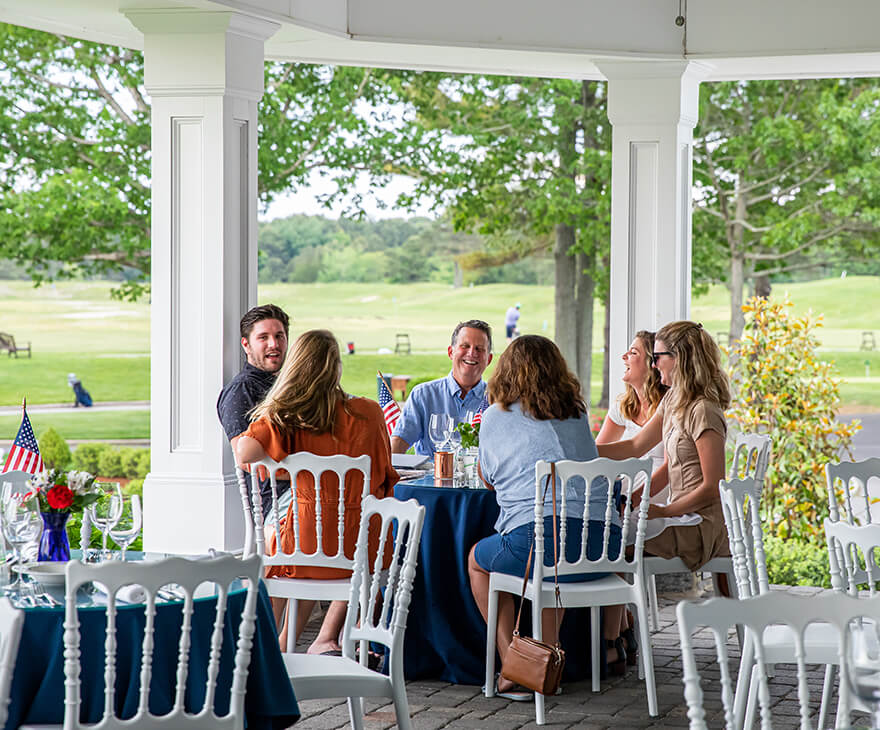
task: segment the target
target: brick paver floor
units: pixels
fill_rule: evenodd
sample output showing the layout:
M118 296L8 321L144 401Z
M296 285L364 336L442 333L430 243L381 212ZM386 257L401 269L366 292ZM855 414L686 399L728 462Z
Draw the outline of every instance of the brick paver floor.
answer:
M661 595L660 628L653 636L653 651L659 712L657 717L648 716L645 688L636 671L630 671L626 677L604 680L598 693L591 692L591 680L564 684L562 695L546 699L546 728L554 730L565 728L602 729L688 727L687 708L683 697L682 666L674 607L682 597L701 598L703 590L690 595ZM498 698L485 698L478 686L457 685L431 680L407 681L407 693L415 730L455 729L460 730L510 730L536 727L533 704L513 702ZM714 646L708 631L694 638L709 727L724 727ZM795 668L779 665L770 687L774 707L773 718L774 728L795 728L799 726ZM349 726L347 704L341 699L301 701L302 718L296 728L330 730ZM380 730L397 727L391 701L367 699L365 723L367 730ZM825 666L812 666L808 680L813 714L817 714ZM316 616L303 636L300 650L304 650L313 637L319 620ZM735 635L731 634L728 647L732 657L740 657ZM867 716L853 713L855 725L870 727ZM796 588L796 592L815 593L820 589ZM832 700L831 722L836 708L836 693Z

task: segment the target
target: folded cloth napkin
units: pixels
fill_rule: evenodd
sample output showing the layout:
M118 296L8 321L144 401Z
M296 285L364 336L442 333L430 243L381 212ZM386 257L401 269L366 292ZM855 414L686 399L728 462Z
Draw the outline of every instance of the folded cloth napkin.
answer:
M116 594L116 599L118 603L129 603L133 604L146 602L147 598L146 590L141 585L127 585L119 588ZM99 583L94 583L97 592L106 596L107 592L104 586Z
M664 517L647 520L646 525L645 539L648 540L660 535L667 527L674 526L690 526L699 524L702 520L702 516L696 513L689 513L684 515L672 517ZM634 544L636 536L637 513L630 514L631 528L628 538L628 544Z

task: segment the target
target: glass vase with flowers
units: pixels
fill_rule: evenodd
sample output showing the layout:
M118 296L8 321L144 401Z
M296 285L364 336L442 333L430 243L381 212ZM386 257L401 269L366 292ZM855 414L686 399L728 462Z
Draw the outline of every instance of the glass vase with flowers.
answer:
M43 526L38 555L38 561L65 561L70 559L70 546L66 528L67 522L72 513L80 513L99 498L99 493L95 487L95 477L87 472L77 471L64 472L60 470L50 469L34 476L31 480L31 485L37 494Z

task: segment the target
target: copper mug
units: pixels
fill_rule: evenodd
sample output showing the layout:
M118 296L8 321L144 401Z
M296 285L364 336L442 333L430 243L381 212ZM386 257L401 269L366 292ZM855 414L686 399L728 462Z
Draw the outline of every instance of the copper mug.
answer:
M434 457L434 475L435 479L452 479L453 475L453 454L450 452L435 452Z

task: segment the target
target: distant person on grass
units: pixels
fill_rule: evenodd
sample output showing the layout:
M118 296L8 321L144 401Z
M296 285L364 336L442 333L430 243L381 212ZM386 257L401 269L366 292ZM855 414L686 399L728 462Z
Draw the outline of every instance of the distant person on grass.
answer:
M75 373L69 373L68 378L68 383L73 389L75 398L74 407L90 407L93 405L93 401L88 391L86 391L82 384L81 380L77 377Z
M507 342L509 343L519 334L517 328L518 319L520 318L520 303L517 303L508 309L505 316L505 325Z
M240 320L241 345L247 355L247 361L243 369L222 389L217 402L218 417L235 454L235 447L239 437L249 428L251 411L261 402L275 381L286 357L288 346L289 316L280 308L272 303L252 308ZM267 478L261 484L263 514L267 516L272 503L270 482ZM284 497L283 502L289 502L289 489L282 489L279 481L279 497Z
M428 433L431 414L450 414L456 423L464 422L467 411L475 413L481 410L486 393L486 383L481 378L492 359L491 327L482 320L468 320L457 325L452 334L448 355L452 362L452 369L446 377L417 385L404 404L402 415L392 433L391 446L393 453L405 453L413 444L416 454L432 456L434 449Z

